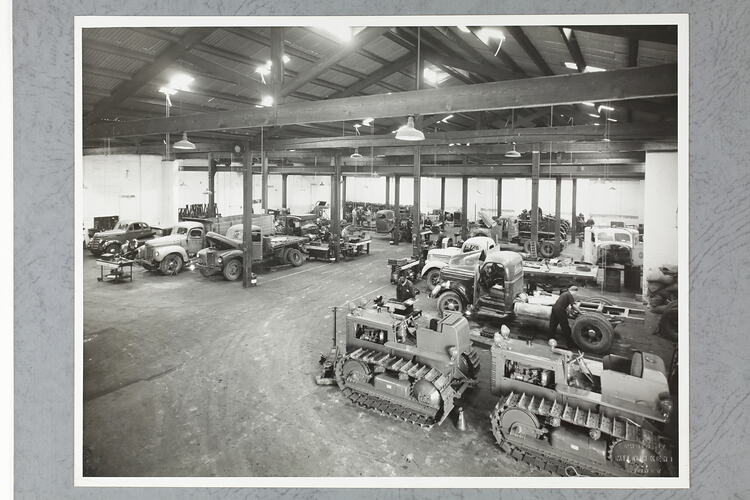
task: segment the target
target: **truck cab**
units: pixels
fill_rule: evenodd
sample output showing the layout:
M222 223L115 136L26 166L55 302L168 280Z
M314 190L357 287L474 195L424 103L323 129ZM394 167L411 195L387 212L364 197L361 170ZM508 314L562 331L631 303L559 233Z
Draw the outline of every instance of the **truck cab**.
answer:
M600 227L585 227L584 233L583 254L583 261L598 265L621 264L627 266L641 266L643 259L643 246L640 241L638 231L630 228L622 228Z
M466 240L461 247L436 248L429 250L421 273L422 278L427 282L427 286L431 289L439 283L440 279L440 270L450 262L452 258L458 255L479 251L483 251L486 253L494 252L498 247L494 239L486 236L475 236Z
M179 273L187 262L197 254L199 250L205 247L205 228L202 223L191 221L182 221L173 226L169 235L151 239L144 246L139 249L136 262L149 271L159 269L165 276Z

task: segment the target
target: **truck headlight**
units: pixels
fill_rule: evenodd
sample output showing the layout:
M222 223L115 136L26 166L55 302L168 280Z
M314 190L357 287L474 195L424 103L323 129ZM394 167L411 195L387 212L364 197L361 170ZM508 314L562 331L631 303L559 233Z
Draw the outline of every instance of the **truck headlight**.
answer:
M154 251L154 257L159 257L159 253L158 251Z
M222 257L217 257L217 264L221 265L223 262L223 261Z

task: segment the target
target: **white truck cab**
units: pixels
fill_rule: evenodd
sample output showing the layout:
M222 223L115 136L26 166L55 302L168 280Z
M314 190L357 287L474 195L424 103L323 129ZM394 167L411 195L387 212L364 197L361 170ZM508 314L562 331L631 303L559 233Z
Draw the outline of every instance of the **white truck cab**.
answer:
M464 253L474 252L480 250L487 252L493 251L498 249L496 242L491 237L481 236L477 236L468 239L464 242L461 248L456 247L440 248L429 250L425 263L422 270L421 276L427 283L428 289L434 287L439 281L440 270L450 261L453 256Z

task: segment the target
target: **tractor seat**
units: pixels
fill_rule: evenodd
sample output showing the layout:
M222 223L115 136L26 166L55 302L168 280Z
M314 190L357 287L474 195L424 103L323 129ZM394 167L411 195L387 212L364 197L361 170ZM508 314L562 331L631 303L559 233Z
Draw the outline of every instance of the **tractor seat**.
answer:
M635 352L633 355L631 364L630 373L631 376L642 378L643 374L643 352Z

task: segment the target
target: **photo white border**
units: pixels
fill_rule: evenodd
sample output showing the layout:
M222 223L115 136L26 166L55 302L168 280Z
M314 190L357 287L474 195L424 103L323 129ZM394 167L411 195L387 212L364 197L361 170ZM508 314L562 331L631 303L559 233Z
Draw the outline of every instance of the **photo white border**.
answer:
M578 488L648 489L689 488L689 319L689 302L689 168L680 168L689 165L689 50L688 14L542 15L345 16L76 16L74 22L75 52L75 221L75 335L74 487L225 487L288 488ZM82 273L83 251L80 243L82 204L82 28L218 26L293 26L320 27L333 24L351 26L452 26L459 25L538 26L571 24L578 25L676 25L678 29L678 189L678 233L679 301L684 306L679 309L679 423L678 434L679 472L676 478L504 477L220 477L83 477L83 290Z

